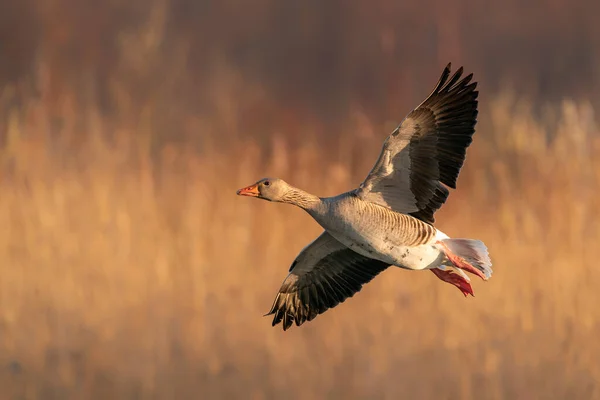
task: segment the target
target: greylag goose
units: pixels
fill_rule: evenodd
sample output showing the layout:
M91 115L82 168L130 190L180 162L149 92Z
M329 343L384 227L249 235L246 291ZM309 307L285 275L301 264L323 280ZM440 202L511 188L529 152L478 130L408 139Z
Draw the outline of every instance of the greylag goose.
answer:
M464 68L460 68L450 77L452 64L448 64L431 94L416 108L408 114L400 124L386 139L379 157L370 173L358 188L333 197L321 198L294 187L280 179L265 178L237 191L238 195L291 204L303 208L325 231L302 250L294 260L268 314L273 316L272 326L282 323L284 332L294 323L299 326L341 303L361 290L362 286L391 265L411 270L430 270L440 279L457 287L466 296L473 293L467 271L487 281L492 275L491 263L486 246L480 240L451 238L434 227L434 214L445 202L449 194L447 187L455 189L457 179L475 130L478 102L477 82L471 83L472 74L460 79Z

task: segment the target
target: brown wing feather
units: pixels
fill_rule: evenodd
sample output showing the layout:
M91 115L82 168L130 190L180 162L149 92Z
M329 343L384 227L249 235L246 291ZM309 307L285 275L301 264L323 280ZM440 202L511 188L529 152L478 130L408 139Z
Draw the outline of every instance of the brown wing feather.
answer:
M348 248L336 240L328 232L323 232L318 238L302 250L290 267L290 272L282 284L270 310L267 315L274 315L272 325L283 324L283 330L287 330L294 323L299 326L341 303L361 290L362 286L370 281L389 266L389 264L365 257Z
M445 202L450 192L445 186L456 188L456 181L466 156L466 150L471 143L477 118L478 94L476 90L477 83L470 83L472 74L462 79L463 67L459 68L450 79L450 63L444 70L435 88L427 99L411 112L386 140L379 158L368 176L356 192L363 200L370 201L413 216L431 224L435 221L434 214Z

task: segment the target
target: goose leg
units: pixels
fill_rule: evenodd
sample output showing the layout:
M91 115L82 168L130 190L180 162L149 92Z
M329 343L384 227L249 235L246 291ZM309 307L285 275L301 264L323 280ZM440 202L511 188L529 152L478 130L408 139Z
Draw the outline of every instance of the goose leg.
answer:
M448 270L442 270L438 268L432 268L431 270L437 277L443 281L451 284L455 286L463 293L465 297L469 294L474 297L473 290L470 283L463 277L459 275Z

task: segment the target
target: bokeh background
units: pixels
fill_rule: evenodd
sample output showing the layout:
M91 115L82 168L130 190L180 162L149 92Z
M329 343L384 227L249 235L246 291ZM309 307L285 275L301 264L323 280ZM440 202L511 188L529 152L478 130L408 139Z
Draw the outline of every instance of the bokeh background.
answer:
M260 399L287 398L402 399L600 399L600 268L598 261L600 194L600 23L600 1L586 0L479 1L306 0L206 1L178 0L1 0L0 7L0 399ZM437 217L437 227L453 236L483 239L490 249L496 273L489 282L474 280L475 298L466 298L430 273L388 269L353 298L299 328L283 332L264 317L295 255L321 230L301 209L234 196L235 190L265 176L278 176L317 195L333 195L356 187L371 168L389 131L432 89L446 63L474 72L480 90L480 121L457 187Z

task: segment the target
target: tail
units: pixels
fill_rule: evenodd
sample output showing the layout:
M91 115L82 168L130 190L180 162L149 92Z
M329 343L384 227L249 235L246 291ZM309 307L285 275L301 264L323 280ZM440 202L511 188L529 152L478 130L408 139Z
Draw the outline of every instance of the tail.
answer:
M461 239L447 238L439 241L446 255L455 267L465 270L481 277L482 279L487 280L492 276L492 265L487 248L483 242L479 240L469 239Z

